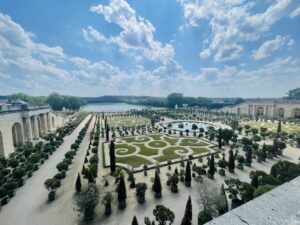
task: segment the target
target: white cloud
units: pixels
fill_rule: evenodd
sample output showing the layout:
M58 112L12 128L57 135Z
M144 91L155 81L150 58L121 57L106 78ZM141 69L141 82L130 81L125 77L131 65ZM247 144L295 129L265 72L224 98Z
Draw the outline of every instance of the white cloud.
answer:
M263 43L257 50L253 51L252 57L256 60L264 59L264 58L268 57L274 52L285 47L290 47L294 45L294 40L292 39L288 36L282 36L278 35L274 38L276 39L269 40Z
M296 17L300 15L300 4L295 10L291 12L290 17L292 18Z
M99 41L107 41L107 40L104 35L99 32L91 26L89 26L85 29L82 29L83 35L86 41L90 42Z
M209 21L209 25L212 31L212 38L208 47L199 54L203 58L211 56L208 52L217 54L214 57L215 61L226 61L238 58L243 49L241 45L243 42L250 41L255 41L261 38L262 35L269 31L272 25L281 19L289 16L294 9L297 1L289 0L278 0L271 4L264 12L252 13L251 9L255 6L255 2L240 0L215 0L217 1L207 0L198 1L190 0L179 0L179 1L183 8L185 17L190 26L199 26L199 21L204 19ZM231 57L224 53L224 51L233 51ZM294 12L290 15L296 15L298 11Z
M117 36L113 36L109 38L105 38L104 35L90 26L86 29L83 29L83 34L86 40L90 41L94 40L99 41L104 41L109 40L109 42L118 45L122 52L126 52L130 51L138 54L141 52L143 55L143 57L152 61L161 61L165 63L172 59L174 56L174 49L172 45L168 43L164 45L160 42L155 40L154 35L155 29L151 22L142 17L137 14L133 8L124 0L110 0L109 5L105 5L100 4L96 6L92 6L90 10L93 12L103 15L105 20L110 23L113 23L119 26L122 30Z

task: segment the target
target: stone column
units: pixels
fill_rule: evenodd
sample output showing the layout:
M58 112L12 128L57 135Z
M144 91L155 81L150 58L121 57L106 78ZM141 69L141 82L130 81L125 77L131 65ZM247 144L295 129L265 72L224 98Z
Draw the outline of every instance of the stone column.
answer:
M30 117L26 117L25 120L26 118L26 132L27 142L32 142L32 131Z
M51 132L52 130L51 118L51 114L49 113L47 113L47 117L48 121L47 119L48 125L48 131Z
M34 139L38 139L39 137L39 133L38 122L37 115L35 115L34 118Z
M44 128L44 132L47 133L48 132L47 119L47 114L43 114L43 118Z

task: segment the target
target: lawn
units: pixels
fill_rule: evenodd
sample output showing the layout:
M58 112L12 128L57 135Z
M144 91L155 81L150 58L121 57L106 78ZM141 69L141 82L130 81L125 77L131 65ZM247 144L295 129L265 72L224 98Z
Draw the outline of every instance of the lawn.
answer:
M199 139L194 137L189 138L185 137L170 136L165 134L152 134L148 135L144 135L128 137L122 137L116 139L116 154L117 162L121 162L132 166L137 167L144 164L155 164L155 162L161 162L178 159L182 157L186 158L190 155L197 155L210 152L215 151L213 144ZM133 154L129 156L125 156L129 154ZM109 146L106 148L109 149Z
M115 128L120 127L118 128L125 127L131 127L147 125L151 123L149 119L144 117L138 117L129 116L125 117L109 117L108 120L108 124L109 124L111 128Z
M133 167L138 167L145 164L149 165L153 163L152 162L141 157L137 156L129 156L127 157L118 157L116 158L116 162L127 164Z
M247 124L250 125L251 128L256 128L260 129L260 127L264 127L268 129L268 130L273 132L277 132L278 124L276 123L268 122L250 121L252 122L244 123L243 125ZM282 131L284 131L288 133L300 133L300 127L299 127L295 125L287 125L282 123L281 127Z

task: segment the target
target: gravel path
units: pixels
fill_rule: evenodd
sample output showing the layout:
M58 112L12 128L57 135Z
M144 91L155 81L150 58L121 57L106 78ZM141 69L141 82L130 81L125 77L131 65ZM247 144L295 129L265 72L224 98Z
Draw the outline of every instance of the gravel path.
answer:
M35 172L32 178L28 179L24 187L18 189L16 195L9 203L9 204L3 207L0 213L0 224L7 225L61 225L76 224L78 216L76 211L73 210L74 206L72 200L74 192L74 186L78 172L80 171L83 164L85 153L89 143L89 134L93 126L95 119L91 121L89 128L72 163L69 168L66 178L62 180L62 186L57 191L57 199L51 203L47 202L48 198L48 194L43 185L45 180L52 177L57 173L56 164L60 162L64 157L65 153L70 150L70 145L74 143L80 131L91 116L89 115L73 132L72 134L64 138L64 142L51 156L39 170Z

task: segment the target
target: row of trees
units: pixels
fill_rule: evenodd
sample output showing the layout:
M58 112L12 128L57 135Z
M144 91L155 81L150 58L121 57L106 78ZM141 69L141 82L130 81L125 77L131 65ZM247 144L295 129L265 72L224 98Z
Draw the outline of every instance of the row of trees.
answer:
M13 100L18 99L22 100L34 105L43 104L49 104L53 110L61 110L64 108L74 110L78 110L83 103L79 97L62 95L55 93L50 94L48 97L44 96L30 96L22 93L19 93L9 96L9 99Z

